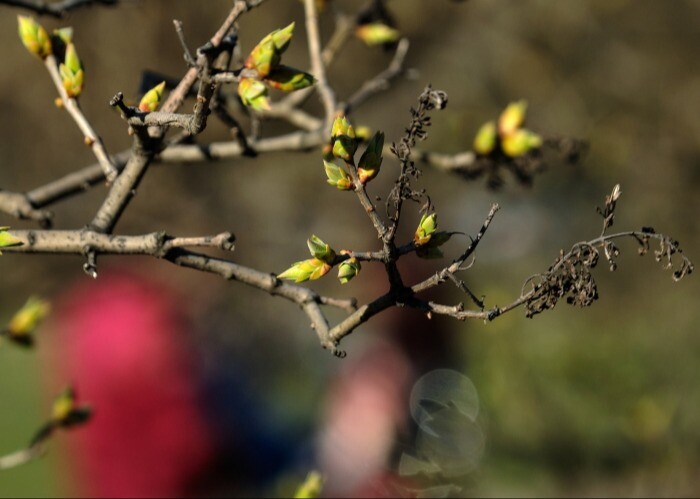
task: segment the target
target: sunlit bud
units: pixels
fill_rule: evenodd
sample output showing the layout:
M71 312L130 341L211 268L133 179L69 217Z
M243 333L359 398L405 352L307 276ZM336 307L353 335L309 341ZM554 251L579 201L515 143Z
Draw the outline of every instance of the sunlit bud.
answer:
M542 146L542 139L538 134L526 129L519 129L513 133L502 138L501 147L506 155L514 158L525 154Z
M255 69L258 73L260 77L265 77L269 74L271 70L279 64L281 57L279 53L275 48L273 41L271 39L267 39L267 41L259 43L250 54L245 63L245 67L249 69Z
M295 25L295 23L293 22L284 28L274 31L268 35L273 41L276 49L281 53L286 51L292 38Z
M14 314L7 327L7 332L11 340L30 347L33 343L32 335L41 322L48 314L50 310L50 305L48 301L35 297L30 297L23 307Z
M65 65L71 72L76 73L82 69L82 64L77 54L74 43L68 43L66 47L65 57L64 62Z
M340 190L349 190L353 188L353 184L352 180L342 167L340 167L331 162L324 160L324 167L327 177L327 182L331 185L336 186Z
M268 88L263 82L249 78L242 78L239 83L238 88L238 93L244 105L248 106L254 109L269 109L270 107L269 101L267 97L268 92Z
M48 56L52 54L52 48L50 38L46 30L32 18L27 16L18 16L18 32L23 44L30 52L43 60Z
M66 46L72 42L73 32L73 27L63 27L65 28L53 29L53 35L62 41Z
M384 142L384 134L381 132L377 132L370 140L358 163L358 176L361 183L364 184L373 178L378 174L382 161L382 154Z
M369 46L381 45L394 42L399 39L400 35L399 31L381 22L376 22L358 26L355 31L357 36Z
M356 258L352 257L347 260L343 261L339 266L338 274L338 278L343 285L348 282L356 276L360 272L361 268L360 262Z
M310 259L294 263L289 269L278 275L278 278L291 280L298 283L308 280L314 280L318 279L329 272L332 267L330 264L316 258Z
M502 137L509 135L521 127L525 120L527 108L527 103L524 99L519 101L510 103L501 114L498 121L498 131Z
M436 213L423 214L419 225L414 234L414 242L416 246L421 246L427 244L437 229L437 217Z
M344 115L340 115L335 118L332 126L331 139L334 140L339 137L344 135L355 139L355 134L354 130L352 126Z
M287 92L299 90L309 87L315 83L314 77L310 74L291 67L280 65L270 71L265 80L271 87Z
M336 257L336 254L332 248L315 235L312 235L307 241L307 245L312 256L329 264L333 264Z
M481 126L474 139L473 148L476 153L482 155L488 155L493 151L496 145L497 135L495 122L489 121Z
M143 112L152 112L156 111L161 102L166 83L163 81L146 92L140 101L138 109Z
M59 72L62 78L64 88L69 97L78 97L82 92L84 80L84 74L81 62L76 52L74 44L70 43L66 46L64 63L59 65Z
M323 479L321 475L318 471L311 471L301 485L297 489L294 495L294 499L314 499L320 496L323 483Z
M267 76L280 62L281 55L288 47L293 34L294 23L293 23L282 29L274 31L262 39L251 52L245 63L246 68L257 70L261 77Z
M0 227L0 248L7 247L18 246L23 244L23 242L8 232L9 227ZM2 253L0 250L0 256Z

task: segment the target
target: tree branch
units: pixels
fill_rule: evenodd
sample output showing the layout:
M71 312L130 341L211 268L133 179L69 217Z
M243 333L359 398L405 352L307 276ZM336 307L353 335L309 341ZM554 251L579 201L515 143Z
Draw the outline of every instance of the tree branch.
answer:
M42 0L0 0L0 5L5 5L22 8L32 11L38 15L47 15L62 19L69 11L87 6L98 5L112 6L117 4L119 0L64 0L50 3Z

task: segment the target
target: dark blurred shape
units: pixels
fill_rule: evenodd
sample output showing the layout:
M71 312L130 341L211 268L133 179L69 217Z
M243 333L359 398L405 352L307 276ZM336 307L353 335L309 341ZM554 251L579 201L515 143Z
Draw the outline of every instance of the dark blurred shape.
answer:
M203 412L197 396L197 378L192 355L182 337L189 327L182 314L183 301L161 286L142 277L122 272L103 271L97 281L84 281L68 290L56 308L54 352L58 363L52 376L58 380L72 380L94 409L94 418L83 428L73 433L69 441L77 488L73 493L94 497L127 497L140 496L179 497L186 495L190 484L208 462L212 452L212 437L205 424Z

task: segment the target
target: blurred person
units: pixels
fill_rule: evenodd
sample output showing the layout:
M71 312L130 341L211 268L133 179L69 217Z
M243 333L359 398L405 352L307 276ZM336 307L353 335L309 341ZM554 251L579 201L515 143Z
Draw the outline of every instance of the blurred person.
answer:
M94 413L88 424L72 432L68 439L73 494L92 497L180 497L188 495L195 480L211 459L214 448L213 441L198 394L198 375L192 352L184 338L190 327L183 313L185 306L183 299L161 285L140 275L119 270L103 271L97 280L83 280L67 289L56 304L49 350L51 357L50 383L73 383L81 400L91 405Z

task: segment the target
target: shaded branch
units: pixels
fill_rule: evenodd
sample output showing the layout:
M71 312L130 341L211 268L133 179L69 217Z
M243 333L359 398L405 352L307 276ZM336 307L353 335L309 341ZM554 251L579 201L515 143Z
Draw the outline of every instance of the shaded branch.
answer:
M27 9L38 15L47 15L59 18L64 17L69 11L88 6L97 5L112 6L117 4L120 0L65 0L54 2L49 2L42 0L0 0L0 5L5 5Z

